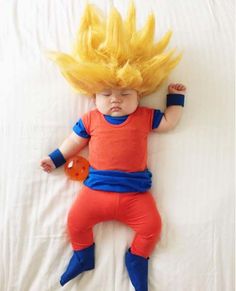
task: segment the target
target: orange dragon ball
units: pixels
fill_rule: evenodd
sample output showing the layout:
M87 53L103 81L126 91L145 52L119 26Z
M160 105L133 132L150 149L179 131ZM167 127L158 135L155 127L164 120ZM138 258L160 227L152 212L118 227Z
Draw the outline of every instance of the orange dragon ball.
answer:
M88 175L89 171L89 163L86 159L81 156L74 156L67 161L64 167L65 172L69 179L76 181L81 181L85 180Z

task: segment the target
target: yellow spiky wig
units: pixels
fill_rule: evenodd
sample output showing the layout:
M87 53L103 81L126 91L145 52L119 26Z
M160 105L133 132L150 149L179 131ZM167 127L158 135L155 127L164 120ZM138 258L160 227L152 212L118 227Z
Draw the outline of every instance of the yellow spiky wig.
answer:
M177 65L181 58L181 54L174 57L175 48L168 52L164 52L173 33L169 30L158 43L154 43L155 23L154 13L150 14L144 26L141 30L136 31L136 10L132 0L127 17L124 21L116 8L112 7L106 20L100 9L92 5L87 3L79 28L71 55L63 53L57 52L50 53L50 58L54 60L60 68L63 75L77 92L91 96L107 88L131 88L137 90L140 96L145 96L157 90L158 87L169 74L172 69Z

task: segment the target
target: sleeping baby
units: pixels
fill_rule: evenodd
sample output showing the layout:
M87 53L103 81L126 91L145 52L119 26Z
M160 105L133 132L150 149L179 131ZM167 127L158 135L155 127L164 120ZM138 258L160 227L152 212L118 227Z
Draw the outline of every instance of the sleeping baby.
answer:
M92 5L87 5L81 21L72 55L61 53L51 53L51 57L59 66L64 76L77 91L94 99L96 107L82 116L74 126L72 132L57 149L41 160L41 168L48 173L64 164L67 160L77 154L87 145L89 146L89 173L80 192L73 204L69 212L67 225L73 252L67 267L60 280L62 286L83 272L93 269L95 265L95 244L93 234L93 226L100 222L115 220L125 224L135 231L133 240L124 257L125 264L131 281L136 291L148 291L148 260L161 235L161 220L156 203L150 191L152 183L152 175L148 168L147 161L147 141L149 133L153 131L159 133L168 131L176 126L182 114L186 87L181 84L169 84L168 89L167 101L165 111L141 106L140 101L143 97L154 92L180 60L181 56L173 57L173 51L164 52L171 35L170 31L157 43L153 42L155 23L153 14L150 15L143 29L137 32L135 22L135 6L131 3L127 18L124 22L118 12L113 6L107 20L97 8Z

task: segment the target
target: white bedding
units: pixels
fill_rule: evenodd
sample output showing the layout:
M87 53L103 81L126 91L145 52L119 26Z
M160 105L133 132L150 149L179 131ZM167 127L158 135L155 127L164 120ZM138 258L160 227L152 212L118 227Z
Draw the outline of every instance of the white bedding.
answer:
M183 82L188 89L183 117L175 130L165 134L151 134L149 141L149 167L153 174L153 185L152 192L158 204L164 224L162 238L150 259L149 291L233 291L234 213L233 117L234 93L234 1L208 0L171 0L136 1L139 28L152 8L157 16L157 38L161 37L169 28L173 28L174 34L170 45L184 51L184 58L159 91L143 100L142 105L164 109L168 82ZM61 168L49 175L40 171L39 160L56 148L70 132L73 125L79 117L93 106L89 100L73 92L53 63L46 58L44 52L49 49L69 52L85 1L73 0L16 0L8 1L0 0L0 133L1 139L0 222L0 240L1 254L0 291L60 291L59 278L68 262L71 252L66 231L66 216L71 205L81 187L81 183L69 181ZM97 225L94 230L96 243L96 269L86 273L65 286L62 290L104 291L133 291L123 260L123 256L133 237L132 230L114 221ZM115 4L124 14L127 10L128 0L116 0ZM110 1L106 0L91 1L106 11ZM81 154L87 157L87 149Z

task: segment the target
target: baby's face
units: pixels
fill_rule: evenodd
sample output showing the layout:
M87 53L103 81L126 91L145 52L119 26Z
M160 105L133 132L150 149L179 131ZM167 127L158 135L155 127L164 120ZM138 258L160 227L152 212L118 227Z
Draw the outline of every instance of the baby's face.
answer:
M95 103L98 110L103 114L113 116L121 116L128 115L132 113L137 109L139 102L139 97L137 91L132 89L116 88L109 88L111 89L106 89L100 92L95 95Z

